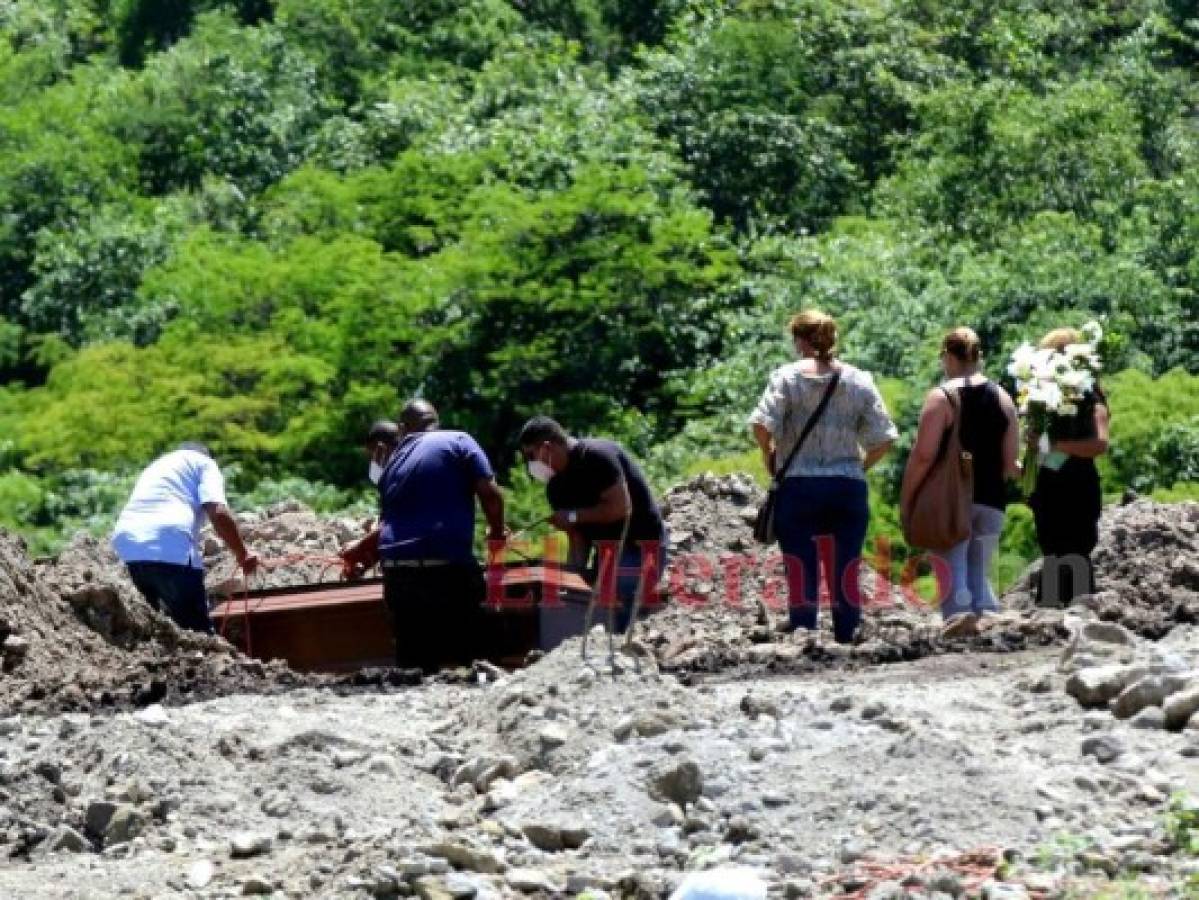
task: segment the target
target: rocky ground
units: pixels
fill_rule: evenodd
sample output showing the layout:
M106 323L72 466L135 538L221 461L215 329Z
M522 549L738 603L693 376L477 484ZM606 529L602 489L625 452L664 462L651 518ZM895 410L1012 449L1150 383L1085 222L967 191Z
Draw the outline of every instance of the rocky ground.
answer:
M885 590L869 610L863 642L849 649L780 632L764 555L748 544L745 522L757 499L749 480L705 477L672 491L665 501L680 561L695 551L717 562L677 583L706 602L671 603L642 626L632 652L609 659L606 639L593 635L585 660L576 639L517 673L480 665L473 673L409 688L363 689L243 658L221 640L182 635L138 601L103 548L82 540L55 562L32 565L15 540L0 539L0 892L1 897L354 897L665 896L687 876L739 868L778 896L905 897L1193 896L1198 888L1199 812L1185 797L1199 797L1199 631L1188 622L1199 596L1194 577L1199 506L1136 504L1110 511L1104 525L1098 598L1068 610L1030 610L1018 590L1009 610L976 639L944 642L929 611ZM323 520L291 506L247 522L263 554L315 567L362 523ZM729 573L741 570L741 604L726 603ZM219 584L224 563L213 544L210 571Z
M309 688L274 697L239 695L178 708L99 715L20 716L4 720L0 803L20 805L20 817L1 835L12 858L0 872L0 895L19 897L226 897L257 893L296 897L492 897L521 895L663 896L689 871L736 865L756 871L778 896L961 896L1095 896L1116 877L1184 896L1182 884L1197 871L1167 828L1169 796L1199 789L1199 730L1171 730L1081 706L1072 695L1080 661L1097 637L1084 637L1062 669L1060 653L962 654L817 677L683 687L644 658L621 657L615 670L602 652L584 663L575 640L528 669L472 686L439 684L393 693L344 697ZM1174 637L1168 652L1192 662L1199 638L1189 628Z

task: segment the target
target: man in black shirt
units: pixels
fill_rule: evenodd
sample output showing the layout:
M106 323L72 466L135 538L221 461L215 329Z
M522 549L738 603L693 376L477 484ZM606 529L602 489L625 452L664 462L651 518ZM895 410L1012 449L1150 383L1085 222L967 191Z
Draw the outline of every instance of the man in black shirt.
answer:
M609 440L571 437L554 419L538 415L525 424L518 441L532 477L546 484L547 499L554 512L550 522L570 537L570 563L585 568L591 581L602 577L600 602L620 601L614 623L618 632L627 630L639 580L643 582L643 608L656 599L656 586L665 563L667 536L662 518L642 471L619 444ZM613 555L619 560L615 585L611 585ZM597 550L594 561L588 562L593 549ZM623 534L625 541L616 555Z

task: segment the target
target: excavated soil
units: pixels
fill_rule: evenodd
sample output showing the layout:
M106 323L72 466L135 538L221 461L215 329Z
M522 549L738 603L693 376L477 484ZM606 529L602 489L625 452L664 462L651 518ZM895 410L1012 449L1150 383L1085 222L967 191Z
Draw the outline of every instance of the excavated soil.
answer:
M770 583L769 555L750 544L748 523L758 496L748 478L703 476L670 492L664 501L675 544L675 582L665 608L641 624L631 645L611 658L604 634L573 640L521 671L506 673L488 666L399 691L405 673L366 673L353 680L306 676L243 657L222 640L186 634L145 606L106 547L82 538L54 562L34 565L16 539L0 536L0 852L0 897L55 898L272 896L302 898L664 897L687 876L739 867L767 886L771 897L1096 897L1131 881L1160 896L1187 896L1199 868L1181 849L1176 822L1199 811L1171 797L1199 793L1199 630L1186 624L1195 608L1196 506L1136 503L1107 512L1098 553L1100 595L1069 610L1032 610L1019 590L983 635L964 641L942 641L935 613L892 589L870 591L861 642L846 648L832 644L827 628L815 637L781 634L782 585ZM361 532L361 522L324 520L291 505L245 521L256 550L282 564L268 575L274 585L314 580L339 544ZM214 541L207 546L213 585L228 573Z
M1128 504L1106 508L1100 523L1100 540L1092 556L1095 565L1097 594L1086 602L1102 620L1118 623L1147 638L1156 639L1167 635L1176 625L1199 623L1199 502L1164 504L1138 499ZM1006 607L1029 610L1034 604L1029 584L1036 565L1005 598Z
M1015 652L1058 643L1065 638L1060 611L1042 610L994 617L980 636L942 640L938 607L912 589L879 577L866 560L858 573L864 622L857 642L848 648L833 643L828 608L821 611L821 629L815 639L803 632L785 634L778 627L787 617L787 596L781 557L776 548L764 548L752 542L751 525L763 493L747 475L703 475L666 493L662 504L670 528L674 560L667 575L668 599L659 612L646 622L640 638L653 650L664 669L690 677L715 675L734 678L824 671L831 667L849 669L964 652Z
M637 640L663 670L683 679L774 677L865 667L968 652L1017 652L1060 643L1065 637L1061 610L1032 610L1026 579L1003 599L1007 612L990 620L982 635L942 640L935 606L881 579L866 565L860 572L865 619L859 640L848 648L832 642L827 608L817 637L784 633L777 628L786 617L786 593L778 551L753 544L749 527L762 494L749 477L702 475L667 492L662 504L672 535L672 556L659 609L638 626ZM222 640L184 633L144 604L106 542L81 536L54 561L32 564L15 538L0 540L0 638L6 676L0 690L0 709L11 711L129 708L153 702L176 704L243 691L268 693L302 686L385 687L414 683L401 673L369 672L337 679L294 673L281 664L244 659ZM1176 625L1199 620L1199 503L1167 505L1139 501L1105 512L1096 560L1099 592L1089 603L1101 619L1122 623L1144 637L1159 638ZM319 516L297 504L282 504L240 517L247 541L268 563L251 587L298 585L333 578L336 548L362 533L368 522ZM227 596L246 587L221 544L209 534L204 544L210 591Z

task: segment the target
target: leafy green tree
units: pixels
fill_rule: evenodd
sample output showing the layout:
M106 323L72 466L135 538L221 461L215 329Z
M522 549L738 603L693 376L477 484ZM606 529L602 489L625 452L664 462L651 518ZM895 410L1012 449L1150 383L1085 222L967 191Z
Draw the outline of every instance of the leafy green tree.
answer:
M1155 379L1142 372L1130 370L1119 373L1103 382L1111 414L1111 451L1099 460L1105 493L1117 496L1126 488L1146 493L1158 488L1169 488L1178 483L1199 480L1195 464L1199 457L1199 377L1176 368Z
M1073 213L1082 218L1110 222L1132 202L1138 185L1147 180L1150 174L1141 153L1141 126L1135 107L1107 82L1080 80L1055 87L1042 97L1009 81L992 80L980 85L956 83L926 96L918 104L922 126L894 177L880 190L880 206L886 212L940 226L970 237L983 237L1030 216L1047 211Z
M90 336L133 336L120 324L135 295L145 270L166 258L188 221L180 204L142 202L132 210L116 205L101 207L92 219L73 228L43 229L37 236L37 251L30 271L35 281L23 295L20 310L29 330L55 334L77 346Z
M17 105L0 107L0 315L14 322L21 322L20 297L33 281L32 267L42 229L70 229L102 204L126 196L136 177L135 158L126 146L105 128L106 105L123 80L97 69L80 69L69 79L57 83Z
M86 467L111 470L146 460L185 439L203 440L260 473L274 465L289 465L304 452L312 434L312 414L329 403L324 389L331 375L328 366L311 357L287 351L277 339L266 337L205 336L196 328L174 328L155 345L141 350L121 341L93 346L55 366L45 385L29 391L17 406L24 414L16 445L26 467L34 472Z
M273 28L237 28L220 16L210 14L200 18L191 36L149 60L123 99L125 106L114 114L113 129L136 150L141 183L146 194L161 194L180 189L199 188L207 174L230 178L244 192L253 193L280 179L304 160L323 111L313 63L291 46Z
M744 229L752 222L780 220L791 228L819 229L838 213L851 209L863 189L891 168L892 143L914 123L913 99L952 71L948 60L924 50L908 24L877 4L830 4L819 0L785 0L779 3L747 3L737 15L715 16L696 22L651 58L642 77L643 103L656 128L673 140L717 215Z
M149 54L167 49L188 35L198 14L212 9L229 9L245 24L252 25L271 17L273 4L271 0L115 0L112 12L120 62L128 66L140 66Z

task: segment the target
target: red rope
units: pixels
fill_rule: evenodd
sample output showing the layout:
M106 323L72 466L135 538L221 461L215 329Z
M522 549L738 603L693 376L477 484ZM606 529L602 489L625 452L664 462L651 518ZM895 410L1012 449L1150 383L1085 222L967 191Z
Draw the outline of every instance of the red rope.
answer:
M264 571L281 568L303 562L320 562L324 564L319 571L318 581L322 583L330 569L344 566L341 557L319 554L295 553L279 557L260 559L257 573L262 577ZM245 641L245 652L247 656L253 656L252 645L252 630L250 620L250 582L251 576L241 571L242 587L240 597L242 604L242 625ZM229 621L233 616L233 605L240 598L237 591L226 601L227 613L222 619L219 635L224 638ZM258 610L265 601L266 597L260 598L253 610Z

